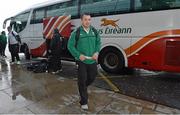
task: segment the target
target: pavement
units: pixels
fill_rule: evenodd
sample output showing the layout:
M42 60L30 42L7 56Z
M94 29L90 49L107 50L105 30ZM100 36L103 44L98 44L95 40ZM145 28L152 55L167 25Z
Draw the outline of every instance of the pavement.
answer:
M79 99L77 84L77 81L75 71L69 72L65 69L62 70L68 72L68 74L64 75L63 74L53 75L49 73L38 73L36 74L30 71L27 71L24 64L20 65L10 65L8 59L0 61L0 114L180 114L180 110L155 103L120 94L114 91L107 90L102 87L102 88L97 87L96 84L94 84L88 88L89 98L89 111L80 110ZM100 75L105 82L108 83L108 80L104 78L106 76L102 73ZM72 66L68 69L76 68L75 65L69 65L67 62L67 66ZM66 65L66 62L62 64Z

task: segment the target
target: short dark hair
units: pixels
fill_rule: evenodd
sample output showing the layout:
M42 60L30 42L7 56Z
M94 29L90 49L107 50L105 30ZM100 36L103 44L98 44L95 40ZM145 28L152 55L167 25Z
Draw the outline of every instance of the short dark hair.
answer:
M86 12L87 13L82 13L80 17L82 20L83 16L87 15L90 16L91 16L91 14Z
M6 34L5 31L3 31L0 33L5 35Z
M9 25L7 29L8 29L8 30L13 28L10 26Z

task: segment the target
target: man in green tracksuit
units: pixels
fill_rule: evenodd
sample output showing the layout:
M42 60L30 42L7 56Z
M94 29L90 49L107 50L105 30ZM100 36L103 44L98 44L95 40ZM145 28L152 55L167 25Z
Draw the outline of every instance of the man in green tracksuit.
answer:
M97 63L99 51L100 51L101 41L100 37L97 31L91 25L91 16L88 14L83 14L81 17L82 26L79 27L79 28L72 32L71 36L68 43L68 48L71 54L73 55L77 62L78 66L78 83L79 93L81 98L80 102L82 110L83 109L88 109L88 98L87 87L92 84L95 79L95 78L97 75ZM77 36L79 37L77 41ZM77 32L78 31L80 32ZM78 34L80 35L77 35Z
M3 31L1 32L2 46L2 56L4 57L8 57L5 55L5 51L7 44L7 39L5 31Z

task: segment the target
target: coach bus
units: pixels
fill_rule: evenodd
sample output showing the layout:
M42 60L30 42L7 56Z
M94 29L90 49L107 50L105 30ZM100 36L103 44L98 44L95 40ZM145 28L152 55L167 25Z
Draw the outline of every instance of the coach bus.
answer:
M102 45L98 60L102 68L106 71L112 73L118 73L125 68L140 68L148 70L157 71L161 71L180 72L180 0L51 0L51 1L40 4L33 6L22 12L14 16L9 18L4 21L4 29L6 26L6 22L10 19L10 24L16 32L20 35L22 39L24 52L27 58L30 56L35 57L45 56L46 52L46 47L45 43L47 38L51 38L53 28L58 28L60 33L68 39L72 31L81 25L80 15L85 12L92 14L92 25L96 28L100 35L102 39ZM72 56L70 55L68 51L64 51L63 55L63 59L69 60L73 60Z

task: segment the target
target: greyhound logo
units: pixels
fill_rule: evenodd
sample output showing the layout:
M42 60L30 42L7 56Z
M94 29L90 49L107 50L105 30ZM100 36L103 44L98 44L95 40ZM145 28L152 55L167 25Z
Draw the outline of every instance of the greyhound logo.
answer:
M106 26L110 25L116 28L116 27L120 28L119 27L116 23L121 19L115 20L111 20L105 18L101 19L102 24L100 25L102 26Z

